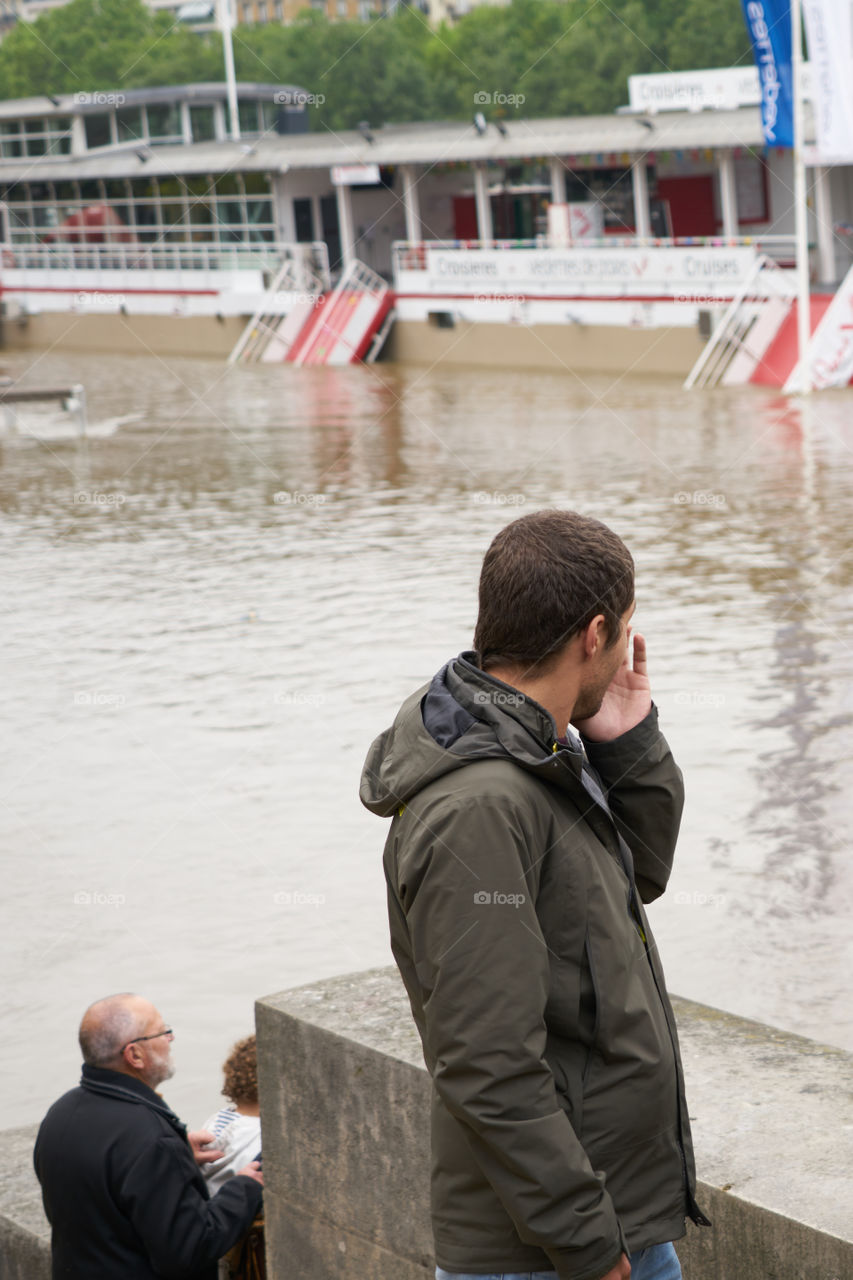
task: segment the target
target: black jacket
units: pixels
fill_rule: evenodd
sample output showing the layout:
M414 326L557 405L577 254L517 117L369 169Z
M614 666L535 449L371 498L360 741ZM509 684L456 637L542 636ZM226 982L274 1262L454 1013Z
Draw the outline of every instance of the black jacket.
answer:
M250 1177L233 1177L212 1199L194 1159L183 1124L153 1090L128 1075L84 1065L81 1085L65 1094L50 1108L39 1130L34 1153L35 1170L41 1184L45 1210L52 1227L53 1280L216 1280L217 1262L247 1230L260 1206L263 1189Z

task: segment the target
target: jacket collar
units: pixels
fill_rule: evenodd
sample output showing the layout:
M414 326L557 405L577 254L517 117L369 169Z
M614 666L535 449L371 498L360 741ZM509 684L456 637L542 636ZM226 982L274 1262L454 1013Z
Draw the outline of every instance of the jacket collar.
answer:
M186 1126L154 1090L134 1077L110 1069L83 1064L80 1086L86 1091L117 1100L144 1106L158 1114L182 1136L186 1137Z
M447 686L455 699L477 719L488 724L503 747L518 763L537 771L544 765L549 782L556 782L565 768L571 777L573 788L581 782L583 758L581 754L559 740L560 736L552 716L544 707L517 689L484 672L477 664L477 652L467 651L448 664L446 671ZM554 770L555 761L559 762L560 769Z

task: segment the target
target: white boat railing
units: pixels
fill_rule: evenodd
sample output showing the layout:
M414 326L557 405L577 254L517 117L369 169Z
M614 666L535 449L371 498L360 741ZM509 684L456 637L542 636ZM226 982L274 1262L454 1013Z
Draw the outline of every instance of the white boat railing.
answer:
M22 270L105 273L147 271L192 272L211 277L222 271L258 270L271 276L277 274L285 263L290 264L292 278L300 289L325 289L330 286L328 250L324 242L295 243L275 242L256 244L193 244L174 241L153 243L33 244L14 242L0 244L0 278L12 276Z
M694 248L709 249L752 248L779 263L793 260L796 253L793 235L769 235L734 237L710 236L664 237L610 236L580 240L570 245L556 245L543 236L532 239L453 240L397 241L392 244L392 257L394 272L427 270L427 252L435 250L460 250L481 251L534 249L558 252L578 252L593 249L659 248Z

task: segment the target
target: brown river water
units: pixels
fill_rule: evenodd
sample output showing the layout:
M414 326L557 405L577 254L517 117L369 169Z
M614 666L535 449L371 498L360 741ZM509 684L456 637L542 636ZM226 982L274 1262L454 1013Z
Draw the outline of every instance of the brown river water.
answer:
M849 515L853 493L853 392L825 393L804 404L761 389L684 393L675 382L518 372L384 366L307 370L179 359L50 354L7 356L4 370L31 386L83 381L89 395L90 435L82 444L57 409L30 407L0 443L0 509L4 614L2 776L3 1117L5 1126L33 1121L78 1077L76 1029L83 1007L105 993L133 988L153 998L176 1033L177 1074L166 1096L192 1125L218 1106L219 1066L231 1042L251 1029L254 998L325 976L390 963L380 859L386 824L360 809L356 788L365 749L405 696L472 640L479 564L492 535L511 518L544 505L571 505L613 524L637 558L637 628L645 632L661 721L685 773L688 802L670 891L650 911L673 992L853 1050L850 829L853 822L853 565Z

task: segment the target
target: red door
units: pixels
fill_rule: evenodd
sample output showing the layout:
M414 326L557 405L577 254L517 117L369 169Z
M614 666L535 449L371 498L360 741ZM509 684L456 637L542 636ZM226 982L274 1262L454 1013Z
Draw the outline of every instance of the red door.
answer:
M711 175L658 178L657 190L660 197L669 202L671 215L673 236L713 236L717 230L714 208L714 181Z
M453 196L453 203L455 238L459 240L478 240L478 234L476 206L475 196Z

